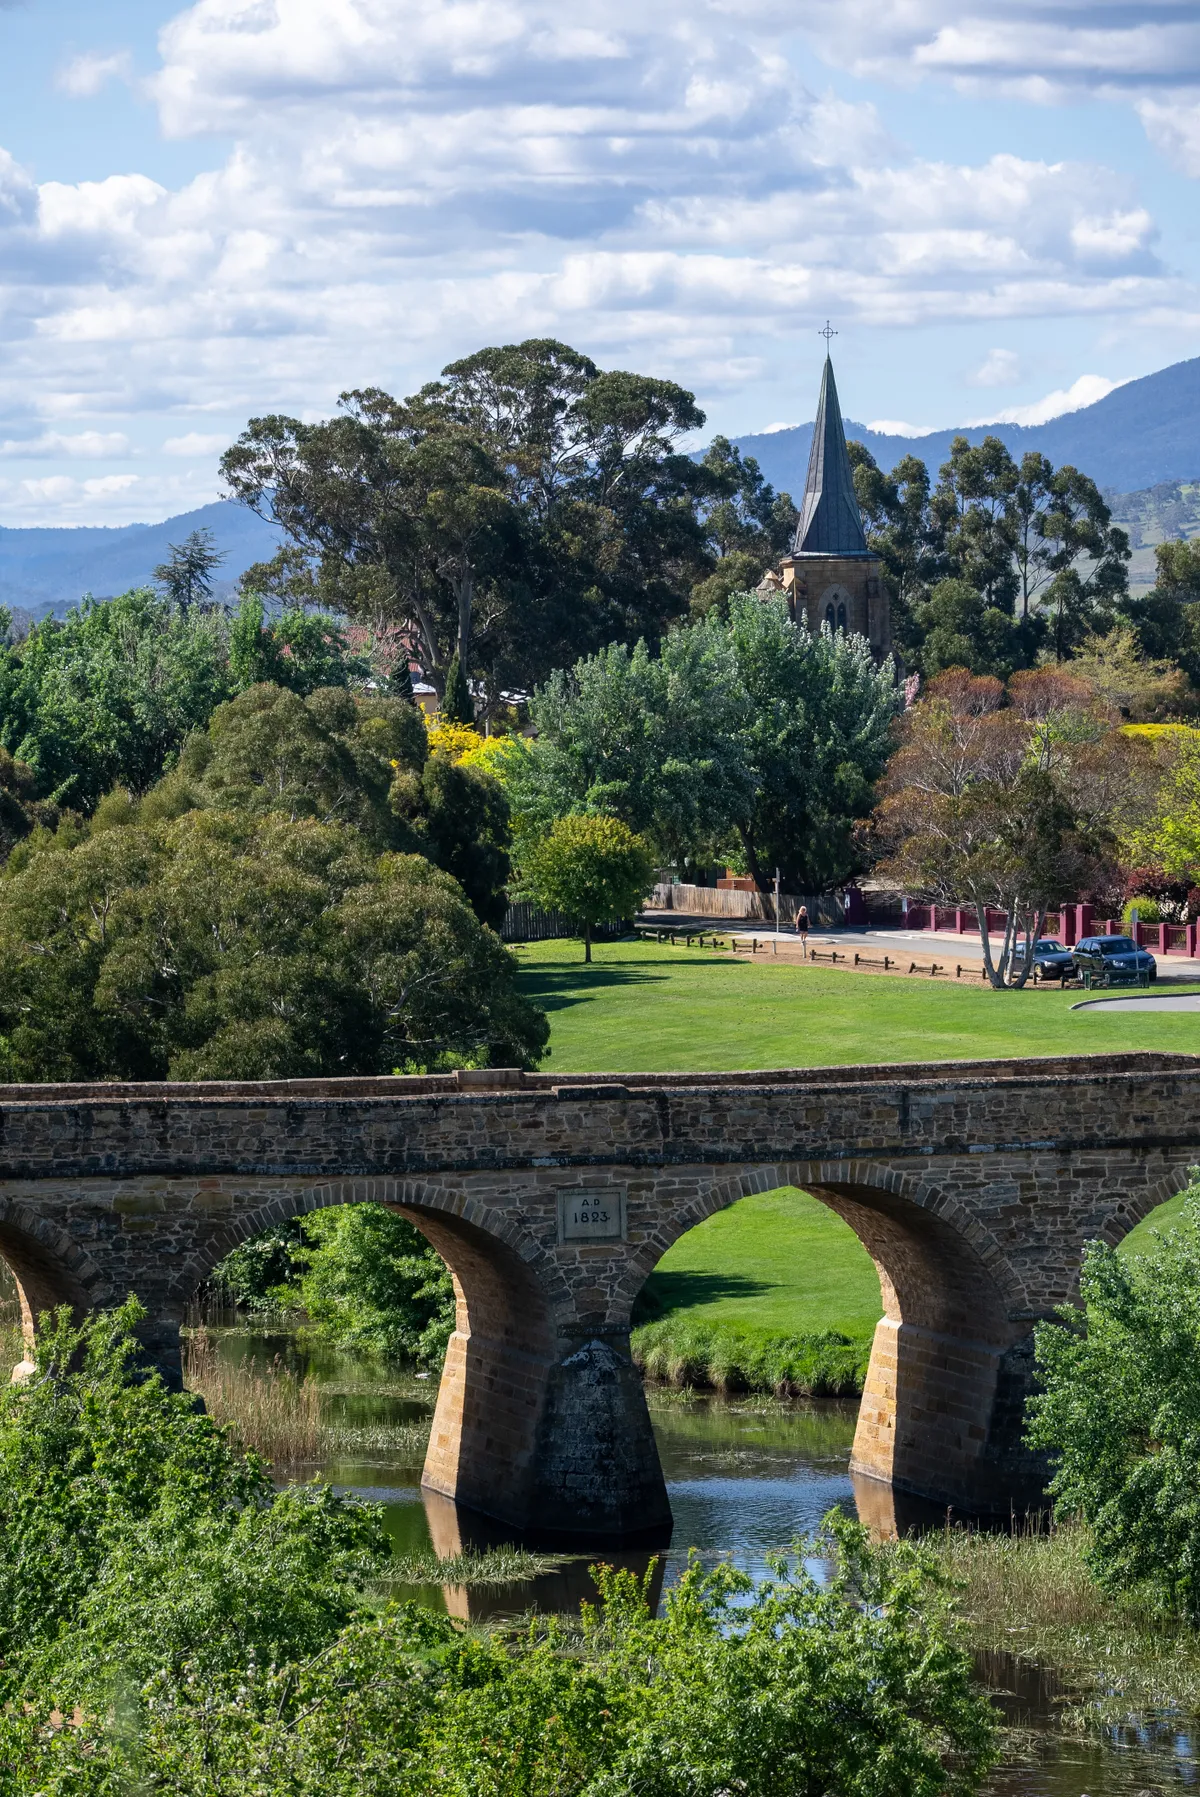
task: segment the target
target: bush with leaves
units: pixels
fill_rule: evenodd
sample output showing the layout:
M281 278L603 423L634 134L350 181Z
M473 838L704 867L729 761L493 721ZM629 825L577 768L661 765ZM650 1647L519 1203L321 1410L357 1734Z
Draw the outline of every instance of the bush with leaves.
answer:
M7 1713L0 1721L0 1753L17 1772L14 1797L99 1797L133 1788L156 1797L419 1797L575 1797L802 1797L835 1792L841 1797L970 1797L997 1756L992 1708L973 1683L970 1658L954 1641L947 1597L928 1558L912 1546L873 1552L859 1526L831 1517L821 1549L831 1561L829 1582L819 1585L798 1555L759 1587L730 1567L690 1567L656 1616L647 1591L629 1572L598 1569L602 1606L584 1609L578 1628L548 1620L507 1634L476 1635L414 1606L349 1625L329 1647L298 1665L237 1668L223 1677L166 1669L151 1682L136 1735L91 1712L58 1731L47 1727L45 1707Z
M482 920L498 927L507 907L509 812L500 784L485 770L458 765L452 755L431 749L419 711L408 702L325 686L305 696L268 682L251 688L217 709L207 729L188 738L176 768L149 797L146 810L158 817L200 807L351 824L377 849L424 855L455 877Z
M133 1299L116 1311L94 1315L77 1328L66 1311L42 1322L31 1380L0 1393L0 1695L63 1705L129 1703L154 1672L218 1674L253 1661L301 1659L325 1645L358 1608L360 1581L379 1568L387 1547L375 1513L317 1485L276 1493L262 1461L242 1454L187 1394L172 1392L140 1362L137 1331L146 1314Z
M140 794L156 781L189 732L204 726L216 705L234 690L227 664L222 620L196 609L183 614L151 590L136 590L109 601L86 599L62 620L47 618L18 644L0 648L0 745L32 770L37 796L87 813L115 783Z
M321 1337L340 1348L440 1368L455 1321L453 1282L445 1263L419 1230L397 1214L377 1204L360 1204L315 1212L303 1221L304 1244L295 1256L301 1273L295 1291L310 1324Z
M1192 1184L1177 1226L1159 1236L1152 1253L1126 1258L1100 1242L1089 1245L1082 1273L1079 1307L1063 1307L1059 1322L1040 1324L1036 1333L1037 1371L1044 1390L1029 1403L1028 1437L1032 1445L1049 1453L1054 1469L1051 1487L1058 1515L1082 1518L1092 1535L1085 1557L1102 1587L1136 1592L1200 1624L1200 1374L1195 1347L1200 1336L1200 1186Z

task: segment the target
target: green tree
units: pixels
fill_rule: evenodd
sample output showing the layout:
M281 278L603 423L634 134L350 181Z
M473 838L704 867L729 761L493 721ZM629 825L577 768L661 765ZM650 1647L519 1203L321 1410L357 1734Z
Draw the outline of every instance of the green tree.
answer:
M1171 541L1156 545L1157 574L1155 587L1148 593L1123 597L1117 602L1117 610L1135 630L1141 651L1149 658L1167 658L1184 671L1194 687L1200 687L1200 605L1200 543Z
M210 599L215 571L227 558L225 553L217 550L215 536L211 530L205 528L192 531L181 545L169 545L169 561L154 568L154 576L163 588L170 604L185 615L193 604L198 605Z
M983 595L965 579L945 578L935 584L925 600L913 606L913 618L921 637L916 659L922 672L929 678L949 668L969 668L973 673L1005 678L1025 662L1025 645L1019 625L1006 610L986 604Z
M417 854L379 854L350 826L264 812L197 810L145 817L128 800L103 807L87 834L63 833L19 849L0 888L0 1038L6 1041L10 1077L22 1079L169 1078L262 1078L392 1071L397 1065L534 1064L544 1052L549 1026L515 991L515 959L478 920L454 880Z
M891 662L876 668L864 639L826 630L815 636L792 622L782 598L764 603L746 595L730 603L729 640L745 705L738 737L743 780L732 832L760 891L770 891L776 866L790 891L824 892L856 872L861 864L854 838L855 821L867 815L889 751L891 726L899 704Z
M475 714L469 688L458 652L452 656L446 676L440 714L444 721L470 726L475 724Z
M1048 906L1113 882L1117 860L1116 824L1135 787L1136 748L1111 730L1088 688L1049 669L1016 674L1006 696L1002 682L957 668L940 675L902 719L899 745L888 766L871 827L881 875L908 892L976 910L986 972L993 987L1024 986L1032 965L1017 945L1043 934ZM987 919L989 908L1006 913L1005 934L999 957L993 956Z
M0 867L4 863L15 844L39 826L53 828L60 818L57 808L36 798L36 780L32 769L12 757L5 748L0 747Z
M296 1293L310 1323L322 1337L340 1348L440 1368L455 1321L455 1301L452 1281L446 1265L418 1229L381 1205L364 1204L334 1208L306 1216L303 1226L304 1243L296 1257L302 1270Z
M596 926L631 917L655 881L654 859L650 845L617 818L600 816L565 816L555 821L543 837L524 843L520 870L521 890L546 909L562 911L582 924L586 962L591 960L592 932Z
M551 339L477 351L405 402L374 389L342 395L342 415L315 426L281 416L253 420L221 464L231 493L280 525L300 555L309 589L366 621L389 619L411 633L426 672L440 692L455 652L465 673L484 684L489 710L505 688L527 689L554 668L612 638L658 631L685 608L692 583L712 565L696 506L709 481L696 462L677 450L677 438L704 423L691 394L669 382L599 368L587 358Z
M531 698L530 711L538 735L523 750L505 759L501 770L519 830L543 834L558 817L587 812L620 817L631 829L650 838L664 863L682 865L686 857L708 857L715 839L745 807L749 777L743 765L740 737L750 702L740 685L727 626L715 617L701 626L671 631L655 655L643 640L631 650L616 643L567 671L557 673Z
M47 618L19 644L0 649L0 745L32 770L38 797L87 813L115 783L141 794L158 779L190 731L204 726L216 705L232 691L221 619L196 612L180 613L153 592L140 589L101 603L87 598L61 621Z
M1140 1590L1167 1610L1200 1622L1200 1505L1195 1477L1200 1457L1200 1387L1194 1347L1200 1327L1200 1192L1193 1184L1177 1227L1159 1236L1151 1252L1127 1259L1102 1243L1089 1244L1082 1273L1079 1307L1063 1307L1058 1323L1041 1323L1036 1332L1037 1373L1043 1390L1029 1402L1028 1439L1049 1454L1054 1468L1051 1487L1058 1515L1079 1517L1091 1531L1085 1558L1101 1585L1112 1591Z
M807 1797L816 1792L863 1797L903 1791L915 1797L970 1797L997 1758L994 1713L973 1680L970 1657L955 1643L946 1595L927 1556L909 1544L873 1553L858 1526L831 1517L822 1540L797 1546L761 1586L728 1566L688 1568L655 1615L645 1588L628 1571L598 1568L601 1605L585 1611L574 1635L552 1618L524 1631L467 1632L415 1605L351 1623L328 1649L305 1664L186 1678L164 1673L153 1682L136 1736L92 1715L77 1729L46 1729L44 1705L0 1716L0 1751L19 1772L14 1797L95 1797L149 1783L178 1797L251 1790L262 1797L351 1789L362 1797L456 1797L613 1797L636 1790L640 1797ZM802 1546L829 1568L821 1583L806 1570Z
M266 684L251 688L215 711L207 732L188 738L177 768L147 800L152 815L177 815L193 806L353 824L375 848L425 855L457 878L483 922L499 927L507 905L509 810L499 783L483 769L453 766L445 757L429 755L427 734L416 707L399 700L324 687L303 698L287 688Z
M716 437L699 464L708 478L708 491L699 504L710 552L718 558L715 570L693 588L690 603L693 614L702 616L715 606L723 609L732 593L753 589L764 572L790 548L799 516L789 493L777 494L765 480L755 458L746 456L725 437Z
M863 639L825 632L815 637L791 620L785 601L733 595L725 620L715 613L669 633L656 656L642 643L631 653L617 645L549 682L530 702L539 738L504 772L519 828L542 828L569 811L615 815L650 839L663 863L707 862L719 854L740 854L763 891L770 890L777 865L793 891L824 891L855 869L858 857L852 841L853 822L871 809L872 787L887 758L890 725L898 702L890 666L878 670Z

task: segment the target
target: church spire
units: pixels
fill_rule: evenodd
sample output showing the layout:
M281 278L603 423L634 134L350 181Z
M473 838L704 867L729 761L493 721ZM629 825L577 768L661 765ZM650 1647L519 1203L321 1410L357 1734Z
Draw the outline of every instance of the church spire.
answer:
M853 482L831 360L826 356L800 515L792 552L794 556L817 555L829 557L869 556Z

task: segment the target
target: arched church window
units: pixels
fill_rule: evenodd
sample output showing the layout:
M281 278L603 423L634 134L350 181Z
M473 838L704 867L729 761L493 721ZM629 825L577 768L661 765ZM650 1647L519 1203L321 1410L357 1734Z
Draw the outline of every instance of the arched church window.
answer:
M837 628L842 631L845 631L847 626L847 615L845 603L839 603L837 610Z
M831 603L826 606L825 617L825 621L829 626L831 630L835 627L835 616L833 604Z

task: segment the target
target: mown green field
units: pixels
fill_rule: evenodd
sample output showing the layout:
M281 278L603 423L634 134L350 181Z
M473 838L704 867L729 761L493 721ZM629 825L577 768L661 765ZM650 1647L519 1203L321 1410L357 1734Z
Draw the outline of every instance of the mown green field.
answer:
M521 946L522 987L552 1018L551 1053L543 1068L552 1072L754 1069L1057 1054L1104 1054L1142 1049L1200 1053L1200 1014L1071 1011L1080 994L1043 989L1000 993L973 981L971 985L839 971L829 967L784 966L729 953L631 941L596 945L592 966L585 966L580 942L558 941Z
M1107 1054L1142 1049L1200 1053L1200 1014L1072 1012L1077 995L1055 991L997 992L987 988L752 961L721 952L636 942L597 945L589 967L577 942L554 942L521 947L522 987L552 1018L551 1054L543 1066L553 1072L746 1069L1078 1053ZM873 1265L849 1227L809 1195L784 1190L746 1199L691 1231L661 1261L646 1293L651 1308L686 1325L715 1325L765 1335L808 1335L831 1329L865 1343L880 1313L879 1284ZM1136 1252L1148 1228L1145 1224L1129 1241ZM1155 1213L1160 1227L1177 1206Z

